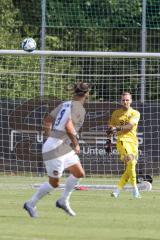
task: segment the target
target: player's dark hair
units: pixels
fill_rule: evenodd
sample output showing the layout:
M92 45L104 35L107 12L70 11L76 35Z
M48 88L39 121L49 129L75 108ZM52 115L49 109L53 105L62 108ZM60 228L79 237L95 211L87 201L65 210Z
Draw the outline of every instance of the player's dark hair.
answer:
M74 92L76 96L84 96L85 94L86 93L90 91L91 86L90 85L86 83L81 82L74 85Z

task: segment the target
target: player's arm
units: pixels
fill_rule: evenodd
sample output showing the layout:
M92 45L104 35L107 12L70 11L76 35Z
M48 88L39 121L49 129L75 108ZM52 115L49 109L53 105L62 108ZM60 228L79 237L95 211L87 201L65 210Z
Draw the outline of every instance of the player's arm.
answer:
M54 122L54 118L51 116L49 115L45 117L43 122L43 126L44 134L47 136L49 136L51 132L53 123Z
M132 130L132 129L134 125L133 123L128 123L128 124L121 126L119 126L113 127L113 131L123 131L127 130L128 131Z
M53 126L57 115L60 109L61 109L61 105L62 104L58 105L55 109L50 112L50 114L49 114L44 118L43 125L44 134L47 136L50 136L52 129Z
M132 116L127 124L120 126L118 126L112 127L113 132L124 131L131 131L135 124L138 124L140 118L140 114L137 110L136 114L135 112L133 116Z
M72 143L74 149L77 154L80 154L80 148L78 140L78 136L76 131L72 120L70 119L69 118L65 126L66 132L70 139Z
M131 122L127 123L126 125L114 126L110 126L109 130L111 135L113 135L117 133L117 132L124 131L131 131L134 125L134 123L129 123Z

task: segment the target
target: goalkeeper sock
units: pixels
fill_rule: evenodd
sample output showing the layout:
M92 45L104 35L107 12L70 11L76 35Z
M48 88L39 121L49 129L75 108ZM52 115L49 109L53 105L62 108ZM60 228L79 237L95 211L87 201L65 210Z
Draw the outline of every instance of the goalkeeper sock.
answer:
M118 187L121 191L127 183L129 179L129 177L127 169L126 169L121 178L119 182Z
M50 184L51 183L46 182L42 184L38 190L32 197L28 202L33 208L39 200L50 192L54 189Z
M79 178L77 178L72 175L70 175L67 180L66 183L65 188L63 192L62 197L61 196L60 201L65 202L65 201L69 201L71 195L73 191L75 186L78 184L79 180Z
M127 165L127 170L130 180L131 184L134 188L137 187L136 176L136 162L137 164L136 160L131 160L133 161L129 161Z

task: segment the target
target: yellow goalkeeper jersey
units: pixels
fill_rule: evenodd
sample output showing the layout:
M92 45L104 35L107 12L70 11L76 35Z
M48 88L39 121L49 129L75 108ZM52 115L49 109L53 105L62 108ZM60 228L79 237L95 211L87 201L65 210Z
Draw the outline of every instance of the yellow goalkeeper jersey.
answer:
M129 123L133 124L134 125L132 129L133 130L130 130L118 131L117 135L118 139L116 140L121 141L123 141L132 142L136 144L138 144L137 130L138 124L140 117L140 113L136 110L130 107L128 110L124 110L123 108L116 110L112 113L112 116L110 121L110 125L114 127L115 126L121 126L126 125Z

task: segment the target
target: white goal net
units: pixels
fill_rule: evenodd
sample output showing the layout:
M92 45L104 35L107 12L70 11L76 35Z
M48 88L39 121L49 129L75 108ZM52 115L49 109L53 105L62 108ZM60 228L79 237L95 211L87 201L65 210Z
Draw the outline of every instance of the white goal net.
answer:
M92 83L93 89L93 93L89 101L86 105L87 113L84 125L80 135L81 153L80 157L88 179L101 178L103 184L103 179L107 179L114 178L122 174L124 167L120 160L115 147L116 139L113 139L113 153L109 158L106 154L104 149L105 137L105 130L112 111L118 107L121 94L124 91L130 91L133 96L133 107L139 110L141 114L141 118L138 131L139 145L139 160L136 173L160 176L160 161L159 157L160 153L160 54L152 53L133 53L91 52L73 52L35 51L32 53L26 53L23 51L14 51L0 50L0 97L1 110L0 117L0 132L1 136L0 141L0 172L4 174L27 175L45 175L45 170L43 165L41 149L42 145L45 140L42 125L45 115L53 109L59 102L71 98L71 93L70 88L75 82L82 81Z

